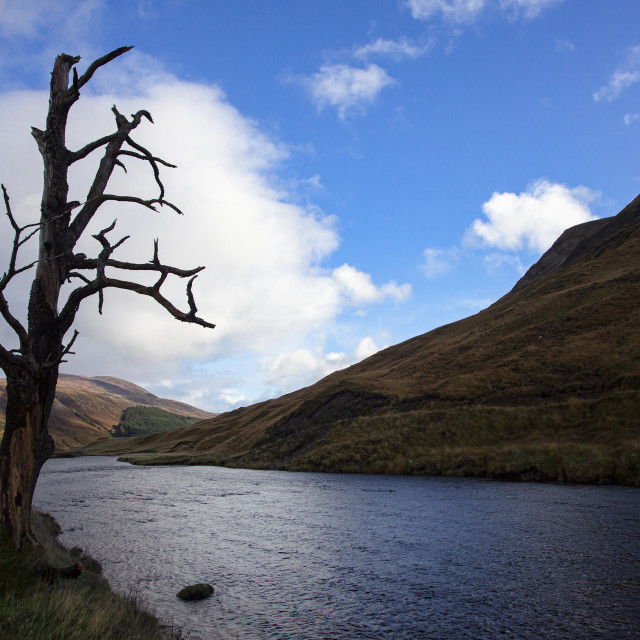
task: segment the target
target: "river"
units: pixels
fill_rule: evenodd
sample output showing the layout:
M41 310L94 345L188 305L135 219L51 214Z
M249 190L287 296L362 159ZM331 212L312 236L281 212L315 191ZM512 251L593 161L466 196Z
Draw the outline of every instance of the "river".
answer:
M62 543L81 546L102 563L105 576L117 591L137 593L162 619L174 622L190 640L329 640L586 639L637 640L640 636L640 490L634 488L559 485L425 477L295 473L202 467L136 467L105 457L48 460L42 471L35 495L35 507L52 514L63 528ZM175 597L182 585L208 581L216 589L211 599L184 603Z

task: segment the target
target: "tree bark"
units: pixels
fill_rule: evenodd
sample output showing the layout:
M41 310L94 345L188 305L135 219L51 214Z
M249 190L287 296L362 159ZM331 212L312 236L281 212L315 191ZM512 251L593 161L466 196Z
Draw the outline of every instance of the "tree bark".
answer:
M19 549L26 540L34 545L29 523L33 495L41 468L53 451L53 441L46 427L55 394L58 375L58 362L62 350L57 307L64 271L63 261L68 254L65 240L70 214L67 210L69 155L65 146L66 121L71 103L66 98L70 68L78 59L61 54L56 60L52 74L49 109L45 134L36 137L44 165L44 184L41 208L41 221L37 269L30 293L28 312L28 333L31 356L23 365L6 368L7 382L7 405L4 437L0 449L0 523L10 529L15 547Z
M54 396L57 374L41 379L22 368L12 367L7 370L7 399L5 433L0 448L0 520L10 536L15 547L19 550L25 542L36 544L30 532L30 517L33 495L40 470L53 451L53 442L47 430L46 426Z

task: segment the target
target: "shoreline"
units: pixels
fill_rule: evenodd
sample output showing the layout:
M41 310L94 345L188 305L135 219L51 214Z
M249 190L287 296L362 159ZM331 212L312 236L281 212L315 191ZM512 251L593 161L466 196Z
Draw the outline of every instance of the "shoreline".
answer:
M636 440L612 446L600 444L568 442L513 442L508 445L467 447L463 446L439 447L411 458L400 454L389 460L376 460L374 451L365 452L357 460L352 456L345 456L341 459L305 458L278 463L241 456L225 456L213 453L167 452L146 450L131 438L104 438L82 448L61 450L54 453L55 458L91 456L116 456L119 461L141 466L171 465L176 466L214 466L260 470L323 473L347 473L393 475L418 475L438 477L462 477L517 482L540 482L640 487L640 443Z
M33 509L31 519L33 532L40 547L16 552L11 543L5 540L0 541L0 638L29 638L33 640L48 640L54 631L58 640L105 640L129 637L139 640L182 640L182 634L170 624L165 624L133 594L126 596L116 593L102 575L100 564L77 547L69 549L56 540L61 531L60 527L52 516ZM73 579L60 577L58 569L79 563L83 566L79 577Z

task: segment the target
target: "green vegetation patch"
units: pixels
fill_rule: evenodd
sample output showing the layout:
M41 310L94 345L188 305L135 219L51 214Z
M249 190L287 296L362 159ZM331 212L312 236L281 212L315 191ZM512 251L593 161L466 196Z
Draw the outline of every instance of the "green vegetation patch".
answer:
M146 435L165 432L183 428L191 425L200 420L198 418L178 415L156 407L151 407L139 405L125 409L121 419L114 431L114 437L125 437Z
M36 549L25 549L18 553L7 540L0 541L0 638L17 638L35 640L155 640L177 640L182 636L173 629L162 625L153 615L141 608L135 597L124 597L114 593L100 573L100 565L77 548L68 550L54 540L60 529L51 517L34 512L32 516L32 528L39 545ZM82 573L77 579L51 578L55 571L46 571L47 567L61 568L78 562L82 563Z

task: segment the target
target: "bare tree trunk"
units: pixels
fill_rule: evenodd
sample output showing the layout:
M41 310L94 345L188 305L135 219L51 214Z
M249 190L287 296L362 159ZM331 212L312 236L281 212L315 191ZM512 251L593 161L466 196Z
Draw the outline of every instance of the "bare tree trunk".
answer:
M29 526L29 522L33 495L40 470L53 451L53 442L47 430L46 425L52 404L57 374L39 380L23 368L12 368L7 371L7 399L5 431L0 450L0 521L10 529L14 546L19 549L25 542L34 543Z
M7 349L0 343L0 366L7 374L7 405L5 430L0 449L0 531L8 533L17 549L30 540L29 521L33 495L40 470L53 451L53 442L46 428L55 394L59 365L72 346L77 333L64 345L65 334L70 330L82 301L97 294L101 314L104 288L119 288L152 298L178 320L210 328L216 326L199 317L191 286L203 267L183 269L161 263L156 239L151 261L143 263L120 262L111 255L129 236L111 244L106 235L115 228L115 222L94 236L102 248L97 257L89 258L83 253L73 253L77 242L102 204L109 201L133 203L156 212L156 206L166 206L181 214L179 208L164 199L164 187L159 176L159 165L174 167L133 141L130 135L144 119L154 122L147 111L140 110L128 120L113 107L117 131L73 151L66 147L66 128L69 111L80 96L80 91L98 69L132 48L122 47L93 62L79 78L75 67L80 58L62 54L56 58L51 79L49 106L45 130L31 129L44 163L44 184L39 223L20 227L12 215L8 194L2 184L6 214L14 231L13 247L7 271L0 277L0 316L13 330L19 339L20 349ZM122 159L147 163L152 170L160 197L149 199L104 193L115 166L126 169ZM103 148L103 156L84 203L68 201L68 170L70 165ZM26 328L11 312L4 292L14 277L35 266L36 270L30 294ZM180 310L160 292L168 276L189 278L186 288L188 311ZM38 260L20 267L17 260L20 247L37 233L39 238ZM112 276L113 272L155 272L159 277L153 286ZM65 282L82 282L60 303L60 291ZM69 86L69 76L73 70L73 80Z
M70 215L67 204L68 188L67 176L69 161L65 145L66 121L69 107L63 99L68 83L69 70L76 59L64 55L58 57L52 76L50 104L46 133L35 136L44 160L44 184L41 209L41 226L37 268L30 294L28 312L28 336L31 354L30 362L21 367L10 367L7 372L7 404L5 434L0 448L1 460L0 521L11 528L15 548L20 548L25 541L35 543L28 528L33 495L40 470L53 451L53 441L46 427L55 394L58 375L58 361L62 351L57 308L63 273L64 260L68 259L69 247L65 247L66 232Z

